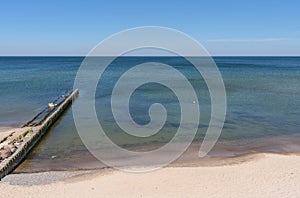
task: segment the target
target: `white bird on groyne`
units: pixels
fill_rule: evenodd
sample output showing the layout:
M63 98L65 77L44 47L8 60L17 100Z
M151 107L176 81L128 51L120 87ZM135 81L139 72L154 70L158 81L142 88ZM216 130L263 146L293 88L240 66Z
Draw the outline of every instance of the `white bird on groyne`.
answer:
M54 103L48 103L49 110L50 108L51 110L56 106L58 105Z

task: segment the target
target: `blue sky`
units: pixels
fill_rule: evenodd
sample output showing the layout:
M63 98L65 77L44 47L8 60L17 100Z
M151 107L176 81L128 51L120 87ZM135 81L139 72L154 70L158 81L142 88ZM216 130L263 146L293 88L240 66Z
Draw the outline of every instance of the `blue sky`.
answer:
M227 0L193 1L136 1L74 1L35 1L31 0L25 1L10 0L12 1L2 1L0 5L0 55L85 55L102 40L114 33L122 30L139 26L163 26L176 29L186 33L202 43L205 48L213 55L300 55L300 0L281 1L276 0L264 1L260 0L242 1Z

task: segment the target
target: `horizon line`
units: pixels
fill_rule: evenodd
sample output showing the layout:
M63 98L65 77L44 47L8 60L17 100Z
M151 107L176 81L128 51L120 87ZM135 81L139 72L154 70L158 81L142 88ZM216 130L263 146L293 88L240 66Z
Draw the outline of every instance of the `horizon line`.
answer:
M202 56L194 56L192 55L187 57L300 57L300 53L299 55L220 55ZM89 57L87 56L89 55L0 55L0 57ZM117 56L120 57L179 57L181 56L171 55L127 55L123 56ZM97 56L89 56L90 57L99 57ZM115 57L113 56L104 56L107 57Z

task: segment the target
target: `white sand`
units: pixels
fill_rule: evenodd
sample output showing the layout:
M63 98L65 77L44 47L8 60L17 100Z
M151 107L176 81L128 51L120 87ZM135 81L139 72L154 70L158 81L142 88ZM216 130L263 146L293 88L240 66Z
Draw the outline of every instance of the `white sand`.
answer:
M272 197L300 197L300 156L290 155L261 154L253 160L239 164L225 166L209 167L171 167L148 173L136 174L120 172L121 171L109 171L105 173L96 173L69 179L55 183L45 185L25 186L21 186L11 185L5 182L0 182L0 197L70 197L74 198L79 197L174 197Z

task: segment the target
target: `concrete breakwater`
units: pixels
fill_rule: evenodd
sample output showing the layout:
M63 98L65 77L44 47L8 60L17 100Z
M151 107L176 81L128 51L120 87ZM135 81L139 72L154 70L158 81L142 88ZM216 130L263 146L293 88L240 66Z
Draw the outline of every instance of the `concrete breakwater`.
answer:
M27 123L22 127L11 130L11 132L7 137L0 139L0 180L5 176L15 169L18 165L26 156L30 151L39 141L47 131L48 129L62 114L72 102L74 98L76 98L78 94L78 88L66 96L62 96L63 99L56 105L55 103L55 108L49 110L48 113L39 120L38 120L33 124ZM50 103L51 105L54 103Z

